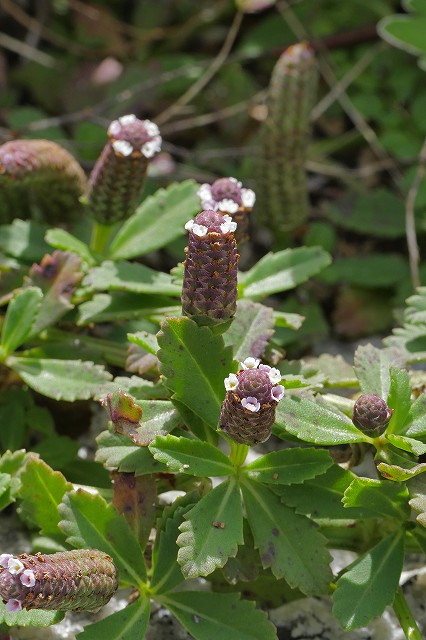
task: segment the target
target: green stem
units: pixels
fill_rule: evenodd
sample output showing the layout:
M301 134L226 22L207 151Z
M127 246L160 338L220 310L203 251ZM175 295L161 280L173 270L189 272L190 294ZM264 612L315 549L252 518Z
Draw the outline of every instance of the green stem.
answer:
M95 221L93 224L92 234L90 247L93 252L101 255L102 256L105 254L105 250L110 240L112 233L114 229L114 225L104 225Z
M244 462L247 456L249 449L249 445L239 444L233 441L230 441L231 449L229 458L232 463L235 467L240 467Z
M400 586L398 588L393 604L393 609L399 621L407 640L423 640L423 637L419 629Z

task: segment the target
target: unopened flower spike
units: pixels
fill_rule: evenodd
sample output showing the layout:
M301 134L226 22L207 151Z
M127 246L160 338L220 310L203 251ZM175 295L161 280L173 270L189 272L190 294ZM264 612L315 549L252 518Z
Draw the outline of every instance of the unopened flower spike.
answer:
M222 405L219 426L229 437L240 444L253 445L266 441L271 434L272 426L275 420L275 411L277 404L284 395L284 387L277 383L282 379L279 370L261 364L258 358L249 357L240 363L241 367L237 374L230 374L225 380L226 395Z
M0 559L0 595L9 612L17 612L23 609L66 610L95 610L107 603L118 588L118 573L111 557L97 549L84 549L48 554L39 554L34 555L22 554L16 557L11 554L1 554Z
M255 203L256 197L254 191L250 189L242 187L242 183L233 177L227 177L216 180L212 185L207 184L202 184L198 191L202 208L217 211L237 225L235 229L237 243L240 244L248 239L249 216Z
M109 139L96 163L89 180L89 187L85 199L90 209L91 214L98 223L105 225L111 225L131 215L139 203L149 162L160 151L162 141L159 130L156 124L148 120L140 120L133 113L121 117L111 123L108 129Z
M375 394L362 394L356 401L354 407L352 420L355 426L366 435L373 438L378 437L384 433L392 416L393 410L389 408L384 400Z
M63 223L76 218L80 212L81 206L79 200L87 188L87 179L81 166L71 154L57 143L42 139L22 139L7 142L0 146L0 222L6 223L19 213L20 218L30 217L34 210L39 216L42 212L44 222L55 223Z
M211 210L207 210L200 213L184 226L189 232L189 239L188 246L185 250L186 255L182 295L182 307L183 313L202 325L222 324L232 319L236 311L237 289L238 254L233 231L235 223L226 219L218 212Z

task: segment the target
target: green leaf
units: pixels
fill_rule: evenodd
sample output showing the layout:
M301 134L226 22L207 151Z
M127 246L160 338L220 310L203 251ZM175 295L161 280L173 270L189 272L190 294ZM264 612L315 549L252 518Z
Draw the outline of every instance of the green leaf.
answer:
M225 394L224 380L234 369L230 347L225 348L222 336L213 334L208 327L200 327L193 321L185 317L180 318L168 318L162 322L160 331L157 337L160 348L157 355L161 364L160 369L165 379L165 384L174 393L173 397L184 404L209 425L213 430L217 428L222 400Z
M112 378L111 374L105 370L103 366L96 365L92 362L85 362L77 360L63 360L16 357L10 356L7 363L23 380L28 386L45 396L58 400L74 401L78 399L82 400L91 398L97 395L101 385Z
M135 640L135 638L144 638L148 626L150 615L150 601L148 597L144 596L139 598L124 608L109 616L93 624L86 626L82 632L78 633L76 637L80 640L112 640Z
M400 352L393 348L379 349L370 344L358 346L354 356L354 366L356 374L359 380L362 392L366 394L373 393L386 400L388 396L390 388L390 366L400 366L400 369L405 364L401 356Z
M411 478L407 484L408 486L411 498L409 502L410 507L418 514L416 518L417 522L424 527L426 527L426 476Z
M57 228L53 229L49 229L46 234L45 239L48 244L56 248L73 253L80 257L87 265L91 266L95 264L96 262L95 258L86 244L68 232L63 229Z
M239 280L242 298L260 299L275 293L291 289L304 282L330 264L331 256L319 247L299 247L301 248L283 250L276 253L268 253L247 272L239 275Z
M1 427L0 434L0 441L3 450L14 450L18 449L24 445L27 430L26 425L26 413L25 408L23 405L16 402L9 402L4 404L0 404L0 423Z
M107 469L112 470L117 470L124 473L133 473L140 475L163 472L167 472L167 467L154 459L151 453L147 447L138 446L133 444L128 437L107 431L103 431L97 438L98 449L96 450L95 460L104 464Z
M333 461L327 451L308 448L304 449L298 448L290 449L272 452L261 457L241 469L248 477L263 483L278 485L282 484L287 485L302 483L306 480L313 478L324 473L327 469L333 465Z
M320 275L320 280L330 285L340 282L358 287L369 288L376 288L393 286L405 278L409 273L409 266L406 260L400 255L384 254L373 254L369 255L355 256L337 259L333 264Z
M389 434L386 433L385 436L388 441L396 447L403 450L418 456L422 455L426 453L426 444L423 443L415 439L399 435Z
M257 482L244 480L242 484L243 497L247 512L247 517L252 531L256 546L259 550L261 561L264 568L271 567L272 572L277 579L284 578L292 588L297 588L307 595L315 595L328 593L332 575L330 568L331 557L325 546L327 541L315 528L314 523L306 517L295 513L294 510L282 504L279 497Z
M276 327L283 327L295 330L300 329L305 319L304 316L296 313L290 313L282 311L273 310L274 319Z
M235 557L239 545L243 544L243 522L241 498L239 488L235 480L232 478L221 484L201 498L197 505L185 514L185 521L178 527L181 532L176 542L180 548L178 554L178 561L186 578L210 575L217 567L223 567L229 557Z
M176 541L180 533L179 528L183 520L185 514L192 508L193 504L187 501L191 499L188 493L185 497L179 498L171 505L164 510L162 518L162 525L157 525L157 533L152 561L153 565L152 577L150 583L150 587L155 594L160 594L172 590L177 586L182 583L185 579L180 566L177 561L178 548Z
M31 264L34 262L39 262L46 253L50 252L50 246L44 241L44 237L47 227L31 221L26 221L15 219L11 225L0 225L0 250L7 255L18 259L23 262Z
M7 611L4 603L0 599L0 624L5 624L11 627L48 627L61 621L64 617L66 613L59 611L47 611L39 609L26 611L26 609L16 613L11 613Z
M1 340L0 355L6 357L23 344L31 333L31 329L37 315L43 296L41 290L36 287L29 287L19 291L13 298L8 307L1 332Z
M25 520L36 526L43 535L52 536L63 536L58 526L60 519L58 512L58 506L61 502L66 492L72 490L72 486L60 472L55 471L35 454L29 454L27 461L20 477L22 485L19 493L20 503L19 511Z
M346 490L356 477L352 472L343 469L336 464L327 470L325 474L318 476L312 480L308 480L301 485L283 486L274 487L274 492L280 496L285 504L295 508L296 512L318 519L329 519L338 520L376 518L376 512L368 507L352 507L350 510L344 507L342 501Z
M414 402L411 406L401 432L408 437L418 439L422 439L426 438L426 394L421 394Z
M78 311L78 316L77 325L82 326L92 323L111 322L123 320L128 321L133 318L154 317L157 315L180 315L181 311L181 307L174 306L174 299L162 296L138 294L118 291L108 294L97 294L93 296L93 299L80 305Z
M90 494L80 489L74 492L67 493L59 507L59 512L62 518L59 524L60 528L67 537L67 543L76 548L84 548L91 547L99 549L112 557L119 571L120 581L125 584L140 586L146 578L146 567L142 549L128 524L122 515L118 514L112 505L107 503L100 495Z
M231 475L236 472L234 466L230 463L229 458L216 447L208 443L183 437L176 437L172 435L164 437L158 436L153 443L148 446L155 459L167 465L170 471L175 472L179 472L202 477Z
M141 347L151 354L156 355L158 348L158 343L156 335L151 334L146 331L138 331L140 332L126 334L129 341Z
M407 370L391 367L390 372L390 388L387 400L387 404L389 408L393 409L393 413L386 431L387 434L396 433L401 433L410 410L411 406L411 395L412 391Z
M124 261L117 263L110 261L105 261L98 267L93 267L84 279L81 285L90 291L104 291L117 290L142 294L156 294L176 296L181 296L181 287L175 285L171 276L167 274L157 271L138 263L133 263Z
M237 310L232 323L225 333L224 338L226 346L233 347L234 358L239 361L243 361L246 357L250 356L258 358L262 356L274 331L274 316L272 308L247 300L240 300L237 305Z
M426 44L424 38L424 34L426 31L426 16L418 16L414 17L402 15L393 15L383 18L378 25L378 30L381 37L391 44L408 52L417 56L426 53Z
M333 613L344 629L349 630L365 626L373 619L381 615L386 607L392 603L397 589L403 565L404 555L404 529L386 537L374 547L359 557L337 581L337 587L333 595L334 604Z
M408 517L409 513L408 502L408 491L405 485L367 478L355 478L345 492L343 500L343 504L349 509L349 518L350 516L350 507L364 507L375 510L378 516L396 518L400 520Z
M146 199L136 211L123 225L115 237L109 249L109 255L113 260L133 258L153 251L165 246L178 237L185 234L184 224L200 210L200 201L197 195L199 186L194 180L187 180L180 183L174 183L166 189L160 189L152 196Z
M355 375L353 367L346 362L342 356L338 355L334 356L330 354L322 354L316 358L309 358L309 365L315 367L325 376L325 386L330 387L357 387L357 379Z
M266 613L255 608L255 604L246 600L240 600L238 594L226 594L189 591L164 595L159 600L168 608L187 630L195 640L277 640L275 628L268 619Z
M276 419L276 424L279 428L296 436L301 440L322 445L328 445L345 444L365 441L366 437L353 424L347 416L333 408L319 402L293 396L286 396L277 404Z
M404 467L403 466L381 462L377 466L378 470L384 478L397 482L403 482L423 473L426 471L426 463L408 465L408 460Z

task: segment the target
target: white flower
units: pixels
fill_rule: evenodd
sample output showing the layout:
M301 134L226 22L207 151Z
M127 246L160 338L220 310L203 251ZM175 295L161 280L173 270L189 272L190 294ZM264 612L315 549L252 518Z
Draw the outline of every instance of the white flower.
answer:
M233 177L229 177L228 179L239 187L241 188L242 184L242 183L235 178Z
M222 233L226 234L227 233L233 232L235 231L237 227L237 223L230 221L231 222L226 221L220 225L220 230L221 228ZM228 217L230 216L225 216Z
M129 114L119 118L119 123L123 126L125 126L131 124L137 120L136 116L133 114Z
M270 380L273 384L277 384L281 381L282 375L280 371L276 368L271 368L269 372L268 373Z
M285 391L284 387L281 385L276 385L278 386L273 387L271 391L271 395L272 399L278 402L281 400L284 395Z
M36 581L35 576L33 571L28 569L28 570L23 571L21 575L20 576L20 580L23 585L27 587L31 587L34 586Z
M200 237L202 237L206 235L208 231L208 229L206 226L197 224L194 224L192 227L191 231L197 236Z
M251 208L254 206L256 199L255 193L252 189L242 189L241 191L241 195L242 203L245 208Z
M140 150L143 155L147 158L151 158L153 155L161 150L161 144L162 140L161 136L156 136L151 140L144 143Z
M143 124L144 124L146 132L151 136L158 136L160 132L158 127L156 124L149 120L144 120Z
M254 397L246 397L248 398L243 398L241 401L242 406L246 409L252 412L258 412L260 409L260 402Z
M25 568L22 562L15 558L13 557L9 559L7 568L8 568L9 573L13 575L17 575L21 573L24 569Z
M230 199L222 199L218 204L218 209L221 211L226 211L230 213L234 213L238 211L239 207L238 203L234 202L234 200Z
M119 121L115 120L110 123L108 130L108 135L112 137L114 137L120 133L121 129L121 125Z
M244 360L244 361L240 363L240 365L243 370L252 369L258 368L258 367L260 363L260 359L257 359L253 357L249 357Z
M207 200L205 199L201 201L201 206L203 210L208 210L217 211L218 209L218 203L212 200Z
M197 192L197 194L200 198L202 200L210 200L211 198L211 186L207 183L203 183L199 188Z
M226 391L234 390L238 385L239 384L238 379L236 375L231 373L224 381Z
M17 612L22 610L22 607L21 602L17 599L9 599L6 604L6 610L9 612Z
M5 553L0 555L0 566L4 568L8 568L8 563L11 558L13 558L13 556L14 555Z
M191 231L194 225L195 224L193 219L190 219L185 225L185 229L189 231Z
M268 373L271 371L271 367L269 365L263 364L259 364L259 370L262 370Z
M112 143L113 150L125 157L127 157L131 155L133 151L133 146L128 141L124 140L114 140Z

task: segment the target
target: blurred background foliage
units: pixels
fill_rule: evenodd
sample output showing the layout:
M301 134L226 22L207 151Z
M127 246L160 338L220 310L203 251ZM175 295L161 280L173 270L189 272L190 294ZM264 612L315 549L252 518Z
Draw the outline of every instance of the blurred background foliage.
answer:
M195 3L189 0L0 0L0 142L21 138L46 138L64 145L89 172L105 142L105 130L111 120L128 112L158 122L164 139L163 152L154 160L145 195L173 181L189 178L205 183L229 174L256 190L255 163L259 147L259 131L266 116L265 95L273 68L280 54L291 44L307 39L317 55L321 79L317 102L312 113L313 131L307 162L311 208L310 219L292 234L288 245L320 245L333 254L334 262L321 275L287 298L278 300L283 310L301 313L307 318L300 332L278 329L278 341L296 354L330 333L349 340L391 330L406 297L413 292L413 276L406 239L407 196L414 195L417 236L421 253L426 239L426 185L420 181L421 153L426 134L424 72L411 54L382 40L376 25L413 8L391 0L296 0L291 2L264 0L201 0ZM247 268L273 245L268 229L258 223L255 208L251 244L243 251L242 264ZM162 256L165 271L181 259L184 240L179 238ZM420 281L425 282L426 265L419 264Z

